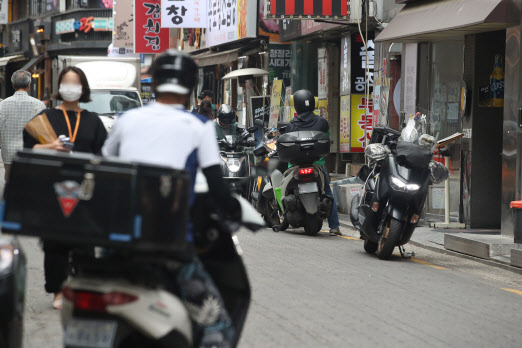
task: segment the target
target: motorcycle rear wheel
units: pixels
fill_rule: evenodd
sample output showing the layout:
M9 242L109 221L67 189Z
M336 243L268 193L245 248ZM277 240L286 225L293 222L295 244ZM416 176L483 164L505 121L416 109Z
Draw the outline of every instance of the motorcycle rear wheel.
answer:
M266 214L264 217L264 219L268 227L272 228L274 226L280 225L281 223L281 219L279 215L280 209L279 211L278 203L274 200L276 199L266 199L265 202L265 208Z
M322 228L323 220L313 215L306 215L304 227L305 233L310 236L316 236L321 229Z
M380 238L378 243L376 252L379 259L384 260L388 260L391 256L393 252L399 241L400 235L403 228L403 222L397 220L391 217L384 227L384 230Z

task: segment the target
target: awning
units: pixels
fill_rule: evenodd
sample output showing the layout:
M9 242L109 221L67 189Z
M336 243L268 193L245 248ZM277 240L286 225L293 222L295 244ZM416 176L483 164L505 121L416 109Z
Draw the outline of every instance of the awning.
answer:
M209 66L214 65L228 63L234 61L238 59L238 49L234 49L228 51L213 53L209 51L198 55L192 56L195 60L199 67Z
M443 1L428 2L424 1L407 4L377 37L375 41L413 42L455 39L470 34L504 29L520 22L520 12L507 0L441 0Z
M21 70L28 70L34 66L35 65L39 63L43 58L43 56L38 56L40 57L35 57L31 59L28 63L23 66Z
M6 66L9 62L11 60L18 59L25 56L22 55L16 55L12 56L4 57L0 58L0 66Z

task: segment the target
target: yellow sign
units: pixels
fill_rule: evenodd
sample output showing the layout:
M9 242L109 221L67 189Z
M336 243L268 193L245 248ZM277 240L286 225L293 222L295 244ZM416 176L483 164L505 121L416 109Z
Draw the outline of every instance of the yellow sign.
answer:
M269 128L276 128L279 118L281 101L282 87L283 80L274 80L273 82L272 89L270 109Z
M369 142L373 128L373 100L370 98L367 103L365 95L351 95L351 113L350 111L351 118L351 138L350 142L351 146L351 152L364 152L365 145ZM366 104L368 107L368 115L365 115Z
M350 95L341 96L341 100L340 105L341 103L340 118L340 147L339 151L342 153L346 153L350 152L350 110L351 106L350 101Z
M318 101L318 104L316 101L316 106L320 111L319 115L323 118L327 120L328 120L328 102L326 99L322 99Z

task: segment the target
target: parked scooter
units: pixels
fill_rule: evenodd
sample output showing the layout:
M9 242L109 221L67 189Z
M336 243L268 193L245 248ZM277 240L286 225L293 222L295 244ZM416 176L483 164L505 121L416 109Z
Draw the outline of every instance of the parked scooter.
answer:
M250 180L250 168L254 163L252 149L255 144L254 140L250 135L256 131L258 127L252 127L247 130L238 130L238 135L227 135L225 139L218 140L222 162L221 165L223 177L229 184L232 191L248 199L252 190L252 180Z
M254 182L251 198L251 203L263 217L267 225L270 227L281 225L283 218L283 210L275 196L272 188L270 175L266 175L257 177L257 182ZM266 168L270 173L274 169L284 172L288 167L288 163L280 161L277 151L277 140L284 131L286 124L280 124L278 129L264 129L262 120L256 120L256 126L264 130L263 138L261 142L254 151L254 155L260 163L260 165Z
M295 228L304 227L305 233L314 236L322 229L323 220L329 216L333 203L333 197L326 195L324 189L325 181L320 166L314 164L314 162L327 155L330 149L330 139L325 133L314 131L299 131L282 134L277 141L277 151L281 160L293 165L283 173L278 170L272 171L270 175L271 183L266 185L265 191L270 184L274 196L283 211L284 219L283 224L273 227L274 231L286 230L290 225Z
M398 246L402 256L412 256L411 252L406 254L403 247L410 239L416 227L425 203L427 193L430 185L442 182L448 178L449 173L446 167L439 163L432 160L437 141L433 136L426 134L429 130L429 112L425 111L408 120L407 126L400 132L384 126L379 126L374 128L370 143L365 150L365 155L368 165L363 166L358 175L365 183L361 193L353 198L351 208L351 222L359 230L364 241L364 250L369 253L376 253L379 258L385 260L390 258L395 247Z

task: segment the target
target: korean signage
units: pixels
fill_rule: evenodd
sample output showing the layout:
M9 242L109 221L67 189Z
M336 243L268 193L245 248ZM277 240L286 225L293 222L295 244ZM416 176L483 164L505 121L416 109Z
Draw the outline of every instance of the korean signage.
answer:
M141 82L141 98L144 105L148 104L156 99L155 94L152 89L151 83L149 82Z
M161 0L162 6L161 24L162 28L205 28L207 25L207 0Z
M321 18L348 19L348 0L316 0L312 1L292 0L271 0L269 4L269 9L267 16L274 19L289 18L296 20L300 19Z
M207 38L207 45L208 47L217 45L236 40L239 38L238 29L238 13L237 13L239 2L246 2L246 0L208 0L207 15L208 13Z
M351 95L351 106L350 110L351 120L351 138L350 142L351 146L351 152L363 152L366 145L370 140L373 129L373 101L370 97L367 102L365 95ZM368 115L365 114L365 109L368 102Z
M273 83L274 77L283 81L285 87L290 86L290 72L291 52L291 45L287 44L269 44L268 50L269 58L269 83Z
M113 41L113 46L116 48L134 49L134 0L119 0L114 4L113 15L114 22Z
M112 31L113 25L113 18L97 18L92 16L90 17L83 17L79 19L68 19L55 22L55 30L56 34L60 34L73 33L79 31L79 32L88 33L92 31Z
M342 153L346 153L350 152L350 127L351 129L350 116L351 107L350 100L350 95L344 95L346 96L341 96L340 101L341 106L340 115L340 146L339 151Z
M328 61L326 48L319 48L318 51L318 99L327 99L328 89Z
M273 81L270 107L270 111L269 128L273 128L277 127L278 117L279 119L281 101L282 89L282 80L275 80Z
M349 35L342 38L341 43L341 53L340 58L341 56L340 67L340 96L349 95L351 92L350 88L351 86L350 81L351 51L350 53L351 47L351 40Z
M135 0L134 13L135 27L134 48L136 53L161 53L169 48L169 28L161 29L161 0Z
M21 48L21 43L22 31L18 29L15 29L11 31L11 44L12 48L16 50L20 50Z
M351 61L351 93L364 93L367 79L369 83L369 93L372 93L374 81L374 55L375 51L374 36L374 32L368 32L367 43L367 47L365 47L363 40L360 34L352 34Z

